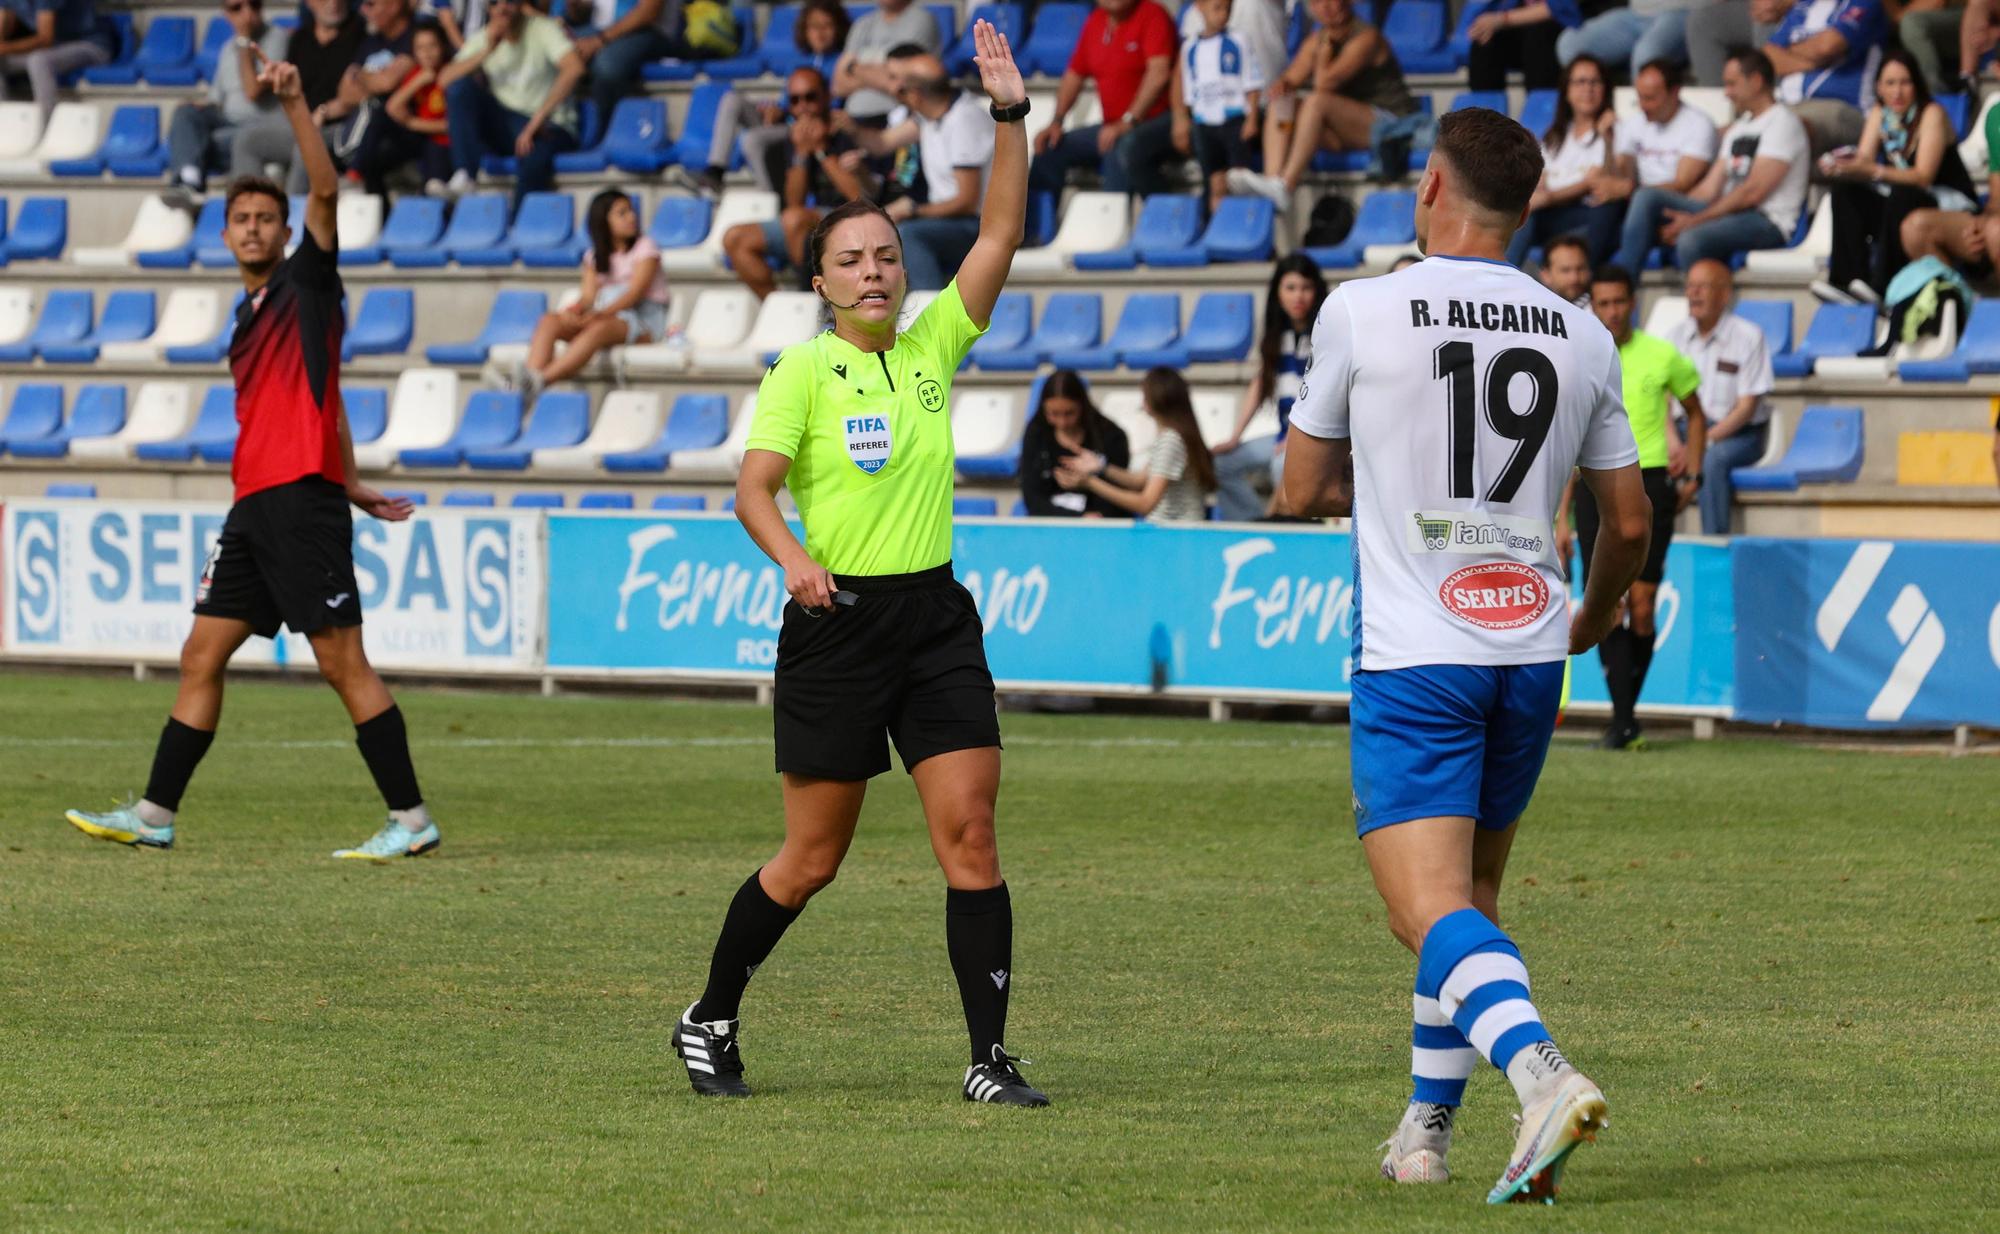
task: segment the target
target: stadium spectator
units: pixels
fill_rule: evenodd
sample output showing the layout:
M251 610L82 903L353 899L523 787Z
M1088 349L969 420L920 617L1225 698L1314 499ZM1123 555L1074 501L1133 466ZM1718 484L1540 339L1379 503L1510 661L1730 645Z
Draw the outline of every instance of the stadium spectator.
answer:
M1056 481L1062 489L1102 500L1127 512L1158 522L1198 522L1206 519L1206 496L1216 488L1213 458L1202 439L1186 381L1178 371L1158 366L1145 373L1141 388L1145 409L1160 429L1149 449L1144 469L1135 471L1113 465L1101 454L1073 455L1057 466Z
M789 128L785 101L757 102L733 89L720 100L706 164L699 172L676 164L665 171L669 180L710 200L719 199L729 161L740 143L744 159L761 189L782 194L789 160L786 154ZM837 0L808 0L799 11L793 28L794 42L802 57L797 67L814 69L822 75L821 93L827 93L851 25L845 7Z
M1703 259L1686 272L1685 287L1690 314L1667 332L1666 341L1694 363L1699 375L1700 402L1707 419L1698 499L1703 534L1729 535L1733 496L1732 469L1755 465L1767 450L1770 410L1768 397L1774 382L1769 346L1762 329L1733 311L1734 279L1726 262ZM1677 435L1684 463L1686 430Z
M1101 0L1086 21L1059 84L1053 118L1035 137L1029 190L1060 193L1071 169L1096 169L1105 190L1144 196L1168 188L1164 170L1175 162L1169 96L1177 47L1174 23L1154 0ZM1088 80L1094 82L1104 118L1100 124L1067 131L1063 126Z
M386 115L401 130L415 139L407 145L385 142L365 151L357 159L356 167L371 192L382 193L387 174L414 161L426 195L445 196L452 169L446 94L438 79L450 56L446 34L436 23L419 22L412 41L415 66L385 104Z
M1752 0L1715 0L1711 3L1692 9L1688 14L1686 36L1692 79L1701 86L1718 87L1722 84L1724 62L1737 50L1747 47L1762 47L1768 43L1785 13L1785 0L1758 0L1762 7L1753 7Z
M691 53L684 36L683 0L638 0L601 31L578 37L573 48L590 73L590 96L600 117L608 118L619 99L642 88L641 70L646 63L670 57L686 58Z
M430 137L409 130L387 113L387 102L418 68L415 52L416 27L409 0L362 0L361 9L371 28L359 49L357 62L344 77L337 106L347 107L352 118L341 133L334 150L361 176L371 192L383 194L386 173L417 161Z
M532 406L543 390L576 374L605 347L661 341L667 334L666 317L671 295L656 242L643 234L636 206L622 189L598 191L586 209L586 229L591 247L583 257L579 298L568 307L544 315L537 324L524 365L506 384L519 386L525 405ZM558 341L568 344L559 357L555 354Z
M914 143L928 195L923 203L907 193L889 200L885 209L900 231L908 288L915 290L943 290L978 236L981 208L995 140L995 122L981 96L954 86L937 56L924 53L897 56L891 64L900 106L887 128L878 131L856 126L852 130L862 150L880 159Z
M805 245L822 212L844 202L873 195L874 180L851 133L835 130L830 121L830 98L827 80L817 69L802 66L787 78L786 99L792 123L785 129L791 153L783 182L781 215L776 219L736 224L723 234L723 248L738 279L761 300L775 290L774 267L806 268Z
M1559 34L1556 45L1558 61L1566 65L1580 56L1591 56L1604 65L1629 66L1630 77L1636 78L1643 65L1657 61L1683 65L1687 59L1687 10L1700 6L1707 0L1629 0L1629 3L1610 8Z
M1303 252L1294 252L1277 261L1267 288L1257 369L1246 391L1231 436L1213 446L1219 513L1224 522L1249 522L1268 512L1266 502L1257 492L1258 476L1268 476L1274 492L1281 492L1282 458L1292 405L1310 361L1313 326L1329 289L1315 260ZM1276 434L1244 440L1244 434L1256 414L1269 403L1277 413Z
M1851 302L1857 298L1880 302L1891 278L1908 260L1900 242L1901 223L1915 210L1930 208L1967 212L1976 209L1975 190L1957 150L1956 133L1943 107L1933 101L1912 56L1898 49L1884 56L1876 80L1877 105L1869 114L1861 140L1850 157L1821 159L1821 170L1830 181L1833 230L1828 282L1815 282L1813 289L1822 299Z
M1713 163L1718 149L1718 131L1705 113L1681 103L1682 71L1677 65L1657 60L1642 67L1633 82L1640 113L1618 119L1613 138L1611 167L1595 176L1595 196L1604 201L1627 199L1640 187L1662 187L1681 194L1694 189Z
M1208 206L1212 212L1228 192L1227 173L1232 169L1251 169L1259 133L1261 95L1266 74L1254 51L1227 31L1233 0L1196 0L1188 12L1198 20L1196 34L1184 38L1175 69L1175 88L1170 92L1174 148L1182 154L1193 154L1207 184Z
M1934 94L1952 92L1962 88L1959 76L1961 28L1967 18L1965 0L1913 0L1901 8L1901 15L1896 21L1899 42L1915 59L1926 83ZM1896 16L1893 6L1890 15Z
M1509 70L1520 72L1525 90L1557 89L1562 75L1556 49L1563 29L1547 0L1499 0L1474 18L1466 31L1470 42L1467 65L1468 85L1472 90L1499 91L1507 89Z
M1285 159L1276 174L1236 171L1229 174L1230 188L1240 192L1254 192L1270 198L1282 212L1289 209L1293 195L1318 150L1345 151L1370 149L1372 132L1378 121L1394 121L1419 111L1393 49L1379 30L1356 17L1352 0L1308 0L1320 28L1304 42L1291 64L1273 80L1267 97L1272 108L1309 84L1312 92L1299 101Z
M1233 0L1226 25L1227 35L1254 61L1265 84L1288 62L1288 19L1284 0ZM1180 80L1187 44L1202 37L1207 22L1199 4L1189 3L1180 11L1179 28L1181 55L1175 61L1175 79L1169 90L1170 103L1175 109L1176 124L1180 122L1184 90ZM1276 166L1283 160L1283 134L1273 134L1269 109L1259 107L1259 130L1263 143L1265 165ZM1176 129L1176 149L1184 155L1192 151L1192 133L1187 147L1181 147ZM1293 114L1289 108L1284 116L1287 133Z
M576 108L569 98L585 71L585 64L556 21L523 5L519 0L491 0L486 26L468 39L438 80L445 87L454 172L446 189L454 197L473 190L482 160L487 154L512 155L519 160L512 193L515 208L526 193L545 190L552 185L555 155L576 148Z
M1516 265L1522 264L1531 248L1556 235L1577 234L1584 236L1593 263L1604 261L1616 247L1625 208L1625 199L1600 200L1594 193L1610 163L1615 116L1609 104L1610 89L1603 63L1583 54L1571 60L1564 70L1565 83L1550 128L1542 135L1543 165L1542 178L1530 202L1530 211L1509 246L1507 256Z
M226 169L234 136L241 128L278 112L275 98L259 77L258 50L272 62L284 60L289 34L264 22L262 0L225 0L221 8L235 35L219 56L204 101L183 103L174 109L168 127L168 199L183 208L194 208L204 195L209 171Z
M941 33L929 8L912 0L878 0L876 8L852 23L832 78L833 97L844 100L844 114L868 127L883 127L898 105L894 75L888 63L891 51L912 47L937 56L943 50Z
M1593 268L1590 263L1588 246L1580 236L1564 234L1549 242L1545 249L1542 265L1542 282L1552 291L1563 299L1580 308L1590 308L1589 288Z
M1084 379L1072 369L1056 369L1043 382L1037 407L1022 431L1020 482L1023 500L1029 515L1039 517L1130 517L1127 511L1094 495L1063 488L1056 480L1057 469L1078 459L1102 457L1110 467L1129 469L1130 447L1126 432L1096 409Z
M93 0L5 0L0 3L0 76L0 97L4 97L4 76L25 75L44 124L55 105L61 75L109 62L117 50L109 25L99 20Z
M430 21L438 25L444 34L449 48L454 55L465 39L483 27L486 18L487 0L419 0L414 14L419 21Z
M367 29L360 15L351 11L346 0L308 0L312 20L293 33L287 44L285 61L298 67L303 97L313 121L324 132L346 74L356 58ZM290 125L279 113L239 127L231 143L230 176L263 175L268 168L289 169L284 173L286 192L296 195L306 192L307 175L303 161L296 158L297 148Z
M1794 0L1763 49L1775 68L1777 99L1788 105L1806 126L1814 155L1856 143L1865 121L1860 109L1890 31L1880 0ZM1753 9L1777 8L1784 0L1753 0Z
M1959 80L1953 89L1961 89L1976 96L1979 91L1982 61L2000 46L2000 0L1968 0L1959 30L1957 52Z
M1641 270L1654 243L1672 246L1680 269L1686 270L1707 256L1728 262L1736 252L1786 247L1798 225L1806 196L1810 162L1807 134L1799 119L1773 97L1771 61L1760 51L1743 50L1725 62L1723 89L1739 116L1723 135L1720 155L1697 187L1685 196L1662 188L1641 188L1627 211L1617 265Z

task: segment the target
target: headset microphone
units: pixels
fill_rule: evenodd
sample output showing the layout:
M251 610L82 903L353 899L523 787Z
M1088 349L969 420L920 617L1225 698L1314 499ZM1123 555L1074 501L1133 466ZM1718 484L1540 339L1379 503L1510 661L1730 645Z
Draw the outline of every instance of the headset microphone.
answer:
M863 300L857 299L853 304L842 305L837 302L833 301L822 291L818 294L828 305L837 309L849 311L856 309Z

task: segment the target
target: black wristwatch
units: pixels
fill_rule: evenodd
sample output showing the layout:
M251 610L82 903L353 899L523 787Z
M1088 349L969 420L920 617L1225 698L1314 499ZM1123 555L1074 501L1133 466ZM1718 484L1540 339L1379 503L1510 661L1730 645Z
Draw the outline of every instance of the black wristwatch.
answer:
M997 105L990 105L989 110L995 122L1008 123L1024 119L1030 112L1030 101L1024 97L1020 102L1004 108Z

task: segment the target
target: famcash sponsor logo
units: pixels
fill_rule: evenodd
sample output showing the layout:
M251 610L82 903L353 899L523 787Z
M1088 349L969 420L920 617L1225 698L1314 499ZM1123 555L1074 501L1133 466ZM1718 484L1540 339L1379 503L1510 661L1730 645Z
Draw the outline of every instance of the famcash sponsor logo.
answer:
M1458 512L1416 511L1406 527L1406 547L1412 552L1465 554L1487 556L1500 552L1539 557L1549 551L1551 528L1549 522L1486 512Z
M1537 569L1516 562L1491 562L1467 567L1451 574L1438 589L1443 605L1456 616L1474 626L1490 630L1507 630L1525 627L1544 615L1550 604L1550 589Z

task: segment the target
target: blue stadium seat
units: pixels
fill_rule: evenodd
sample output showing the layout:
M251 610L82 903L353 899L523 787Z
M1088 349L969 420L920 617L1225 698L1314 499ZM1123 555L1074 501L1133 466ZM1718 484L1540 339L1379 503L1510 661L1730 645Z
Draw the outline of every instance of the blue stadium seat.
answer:
M1508 98L1505 91L1490 91L1464 90L1455 95L1446 111L1453 112L1473 108L1484 108L1496 111L1504 115L1509 114Z
M759 53L762 70L782 80L795 68L807 62L803 54L798 51L794 37L800 5L789 3L771 6L766 17Z
M998 513L998 504L996 499L988 497L953 497L953 516L958 517L995 517Z
M1817 360L1822 357L1852 357L1874 345L1877 320L1876 308L1870 305L1821 304L1818 308L1803 339L1792 353L1773 357L1774 375L1778 377L1803 377L1811 373Z
M695 170L706 168L709 162L709 151L720 105L731 88L728 82L713 81L699 83L690 94L680 136L668 152L670 161ZM731 169L742 164L740 145L732 151Z
M1016 500L1010 511L1010 517L1020 518L1029 516L1029 511L1025 500Z
M144 461L187 463L199 456L210 461L228 462L232 457L237 428L234 387L228 383L208 386L193 426L181 437L167 442L143 443L135 447L136 457Z
M650 508L657 511L704 511L706 507L706 497L699 494L662 494L653 497Z
M202 214L198 216L196 230L192 242L194 263L206 268L234 270L236 266L235 259L226 246L224 239L224 226L226 222L224 215L226 200L219 203L211 231L206 202Z
M1026 293L1004 292L997 299L987 332L973 344L967 359L967 365L975 363L985 368L987 356L1011 353L1026 346L1030 332L1032 312L1032 297Z
M1796 490L1801 484L1851 482L1859 477L1864 461L1865 434L1862 408L1849 406L1807 406L1782 460L1767 466L1737 468L1731 472L1732 482L1740 491L1785 492Z
M976 22L983 19L992 24L1016 49L1023 46L1022 36L1024 20L1022 5L1013 3L978 4L972 10L968 20L956 41L949 44L943 58L949 71L954 75L963 75L972 69L975 52L972 30Z
M145 32L134 59L140 75L149 84L161 86L190 85L195 68L196 42L196 23L194 18L185 16L153 16L148 21Z
M499 194L476 194L461 199L456 203L441 246L455 263L471 266L497 266L514 264L516 252L509 239L509 197Z
M525 266L545 268L576 267L588 240L576 226L572 198L566 192L539 192L525 195L507 240Z
M1362 202L1349 236L1337 246L1305 250L1324 269L1347 269L1359 266L1369 245L1407 244L1415 241L1414 213L1417 195L1411 191L1379 190L1368 195Z
M504 447L521 435L522 399L518 393L494 390L478 390L470 397L456 431L446 442L436 447L405 449L398 454L398 462L402 467L414 469L453 469L466 461L469 451Z
M595 151L603 160L597 167L588 169L564 167L563 159L576 156L558 156L558 171L585 170L603 171L608 167L635 174L656 174L670 161L670 143L664 101L658 98L632 97L620 101L614 110L603 140Z
M387 390L377 387L361 387L342 384L342 397L351 437L355 444L366 444L379 439L387 428Z
M624 492L591 492L580 497L577 508L585 510L632 510L635 504L633 494Z
M0 424L0 452L22 453L23 446L32 449L39 444L63 440L63 415L64 393L61 386L42 383L24 383L15 386L6 421Z
M427 493L413 490L386 490L384 495L392 499L400 498L406 500L415 506L426 506L429 500Z
M1073 3L1043 3L1036 10L1033 27L1026 42L1017 46L1016 61L1024 73L1058 77L1063 75L1092 6Z
M122 11L98 14L100 27L108 20L116 47L109 62L59 74L58 83L70 87L80 80L93 85L132 86L138 83L138 67L136 62L139 40L131 13Z
M345 335L343 346L343 360L350 360L359 355L402 355L408 350L414 334L414 298L412 289L404 287L374 287L367 291Z
M1022 347L1009 351L990 353L979 357L980 368L991 371L1033 371L1051 352L1095 348L1101 337L1102 300L1097 292L1062 292L1049 295L1034 334Z
M1450 73L1458 69L1456 58L1447 45L1449 16L1443 0L1394 0L1382 21L1381 32L1394 50L1405 73L1414 74Z
M1470 26L1477 17L1489 11L1505 6L1511 0L1468 0L1462 6L1458 22L1447 42L1447 48L1451 54L1455 65L1463 66L1468 63L1471 45ZM1298 44L1294 42L1291 46L1291 52L1296 53ZM1302 11L1306 6L1298 6Z
M752 9L738 6L733 9L740 34L739 46L736 55L701 62L697 67L699 75L718 81L734 81L762 76L766 70L765 55L759 43Z
M1768 354L1774 359L1791 351L1793 328L1793 304L1788 300L1763 300L1746 298L1738 301L1734 309L1736 313L1760 328L1766 337Z
M957 24L958 14L958 5L954 3L930 3L925 6L932 14L937 24L940 36L940 49L947 49L953 46L959 35Z
M1131 270L1142 260L1151 265L1156 257L1164 257L1170 262L1172 256L1197 245L1201 226L1199 201L1196 197L1184 194L1155 194L1147 198L1142 206L1128 245L1104 251L1074 254L1071 261L1077 270Z
M1269 199L1262 197L1231 196L1223 199L1213 213L1202 239L1207 261L1216 263L1266 261L1272 258L1275 206Z
M203 343L167 347L164 358L171 364L212 364L220 362L226 355L234 330L236 313L243 299L243 291L238 287L227 313L222 316L216 336Z
M574 391L549 391L539 397L526 424L515 439L501 448L468 449L465 461L474 470L526 470L531 464L533 451L574 446L583 440L589 430L589 398L585 393Z
M88 290L56 289L47 294L34 330L21 342L0 346L0 363L26 363L46 348L75 344L87 337L92 329L94 314L93 296Z
M1089 371L1115 369L1124 353L1150 351L1172 346L1179 337L1179 293L1171 292L1130 293L1122 307L1117 326L1104 346L1078 350L1052 351L1047 360L1056 367Z
M428 197L404 195L397 198L375 245L349 253L343 249L341 259L343 264L373 264L386 259L398 267L414 264L406 258L415 254L429 254L438 249L445 227L445 203ZM420 256L418 264L431 264Z
M39 349L43 360L50 363L89 364L97 360L101 345L109 343L140 341L150 337L156 328L156 303L153 291L119 290L111 292L106 301L104 312L95 329L75 341L66 343L56 342Z
M1980 299L1974 304L1956 348L1950 356L1935 360L1902 362L1898 368L1902 380L1914 382L1965 382L1973 375L2000 372L2000 300Z
M1042 247L1050 243L1057 229L1057 193L1044 191L1031 191L1027 197L1023 247Z
M121 105L115 109L100 146L94 154L79 159L54 161L47 166L51 175L69 177L98 177L108 170L121 178L155 178L164 170L167 157L160 145L160 117L158 107L149 105Z
M173 248L137 253L137 261L140 268L157 269L187 269L193 265L198 247L205 245L221 248L225 203L223 197L215 196L205 200L197 217L191 238L187 243ZM346 253L342 252L342 260L346 262Z
M492 508L495 504L495 498L492 492L462 490L454 489L442 498L441 506L449 507Z
M160 70L169 76L155 76L150 79L155 85L190 86L213 79L223 50L231 45L235 32L225 16L211 17L191 63L183 68Z
M83 482L50 482L45 489L44 497L60 499L95 499L97 495L96 484Z
M714 206L709 200L698 196L669 196L661 198L647 233L662 250L700 245L710 230Z
M94 384L81 387L69 418L52 433L41 437L16 440L11 434L11 428L0 427L0 446L19 457L52 459L66 457L72 440L111 436L122 429L126 418L126 394L123 384Z
M676 397L659 438L641 450L605 455L601 461L605 470L615 472L661 472L666 468L674 452L714 448L725 440L729 426L729 401L727 395L707 393L683 393Z
M1962 93L1942 93L1934 96L1935 100L1945 111L1952 125L1956 140L1965 139L1969 113L1967 94Z
M1522 126L1539 139L1553 122L1558 100L1556 89L1531 90L1525 94L1522 108L1517 120Z
M414 216L410 224L412 232L392 238L386 226L382 239L383 251L393 265L399 268L437 268L448 264L454 247L485 248L496 244L505 233L507 221L507 197L496 194L479 194L460 199L447 222L442 224L434 238L426 243L413 242L429 221L428 214ZM426 204L438 206L437 216L442 218L442 204L426 200Z
M426 348L426 357L432 364L451 365L478 365L484 362L491 347L499 344L528 342L547 305L546 294L540 291L510 289L501 291L494 300L486 323L478 337L468 343L438 344Z
M559 509L564 507L565 499L562 493L536 492L523 492L514 494L509 501L510 508L541 509Z
M598 121L595 103L586 98L577 103L577 127L578 150L582 151L594 148L601 139L601 126ZM517 175L519 167L518 159L511 155L488 154L481 160L480 171L487 176L510 179ZM557 156L559 170L563 154Z
M1255 307L1251 293L1211 292L1202 295L1197 302L1180 341L1162 348L1127 352L1121 358L1127 369L1145 369L1157 366L1184 368L1191 363L1242 361L1251 350Z
M67 242L67 202L65 198L32 197L21 204L2 245L5 261L61 258Z

